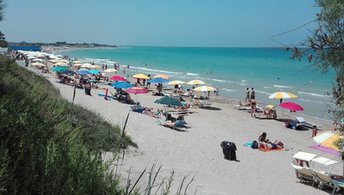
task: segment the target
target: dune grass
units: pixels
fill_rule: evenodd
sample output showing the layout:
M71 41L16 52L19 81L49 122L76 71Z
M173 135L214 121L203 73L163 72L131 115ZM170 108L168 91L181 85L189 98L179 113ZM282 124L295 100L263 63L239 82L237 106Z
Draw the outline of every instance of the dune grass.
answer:
M0 177L0 193L35 194L123 194L123 190L102 160L101 152L108 151L118 154L120 150L129 146L136 146L128 136L122 138L119 126L114 127L99 116L78 106L73 105L62 98L57 90L45 79L19 66L1 55L0 60Z

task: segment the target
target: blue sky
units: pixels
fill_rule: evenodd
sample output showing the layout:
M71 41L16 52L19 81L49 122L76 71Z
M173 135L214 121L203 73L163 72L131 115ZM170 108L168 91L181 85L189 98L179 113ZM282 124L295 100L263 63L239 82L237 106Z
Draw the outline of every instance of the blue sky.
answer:
M5 33L7 41L48 42L54 42L59 41L97 43L124 45L162 46L171 46L242 47L259 47L282 46L273 41L269 37L295 28L314 19L317 11L314 0L200 0L96 0L7 0L7 6L5 10L5 19L0 24L0 30ZM314 29L315 24L311 24L303 28L275 38L279 42L290 45L297 44L306 38L308 29Z

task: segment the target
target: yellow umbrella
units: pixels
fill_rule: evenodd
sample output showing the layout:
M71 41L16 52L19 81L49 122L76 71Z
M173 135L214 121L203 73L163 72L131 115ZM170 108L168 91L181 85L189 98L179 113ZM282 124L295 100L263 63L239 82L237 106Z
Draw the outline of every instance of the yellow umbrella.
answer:
M297 98L297 96L289 92L276 92L272 94L268 97L271 99L284 99L293 98Z
M333 135L329 137L319 145L326 147L339 151L339 149L335 144L335 142L339 140L339 139L343 139L343 137L337 134L333 134Z
M205 82L201 80L192 80L188 82L187 83L187 84L192 85L205 84Z
M108 69L104 70L104 72L109 73L113 72L117 72L117 70L115 69Z
M216 91L216 88L209 86L200 86L192 90L197 91L207 92L210 91Z
M136 74L131 77L135 78L144 79L148 79L150 78L146 75L142 74Z
M169 78L169 76L164 74L160 74L156 75L152 78L162 78L168 80Z
M269 109L270 109L270 110L274 108L276 106L272 105L268 105L264 108Z
M101 69L102 67L98 65L93 65L92 68L95 69Z
M166 84L169 85L180 85L186 83L183 81L176 80L172 81Z
M75 64L72 66L77 67L81 67L83 65L81 64Z

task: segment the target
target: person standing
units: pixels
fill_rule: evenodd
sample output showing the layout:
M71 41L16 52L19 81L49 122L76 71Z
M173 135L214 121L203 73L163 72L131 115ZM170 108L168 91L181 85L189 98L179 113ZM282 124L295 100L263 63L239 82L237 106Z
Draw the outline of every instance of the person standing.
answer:
M88 95L92 96L91 93L91 85L89 81L87 82L86 83L84 87L85 89L85 94Z
M255 116L256 108L256 103L255 99L251 99L250 101L251 105L251 117L254 117Z
M255 92L254 88L251 88L251 92L250 97L251 100L255 100L256 99L255 96Z
M249 88L246 88L246 94L245 103L249 102L250 100L250 92Z
M315 124L312 128L312 138L316 136L317 136L317 127Z

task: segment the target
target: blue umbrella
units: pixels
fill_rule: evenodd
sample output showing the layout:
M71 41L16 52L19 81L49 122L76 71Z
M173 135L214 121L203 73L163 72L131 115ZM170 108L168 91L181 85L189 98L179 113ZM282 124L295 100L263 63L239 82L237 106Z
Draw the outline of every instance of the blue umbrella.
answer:
M134 86L135 85L125 82L117 82L113 83L110 85L116 88L126 88L124 89L129 88L130 88Z
M80 69L76 72L80 75L84 75L89 74L91 73L86 69Z
M57 66L53 68L52 67L52 71L59 72L68 70L68 68L64 66Z
M93 69L88 71L90 72L88 73L93 74L97 74L101 73L97 70Z
M157 77L159 78L154 78L148 81L151 83L164 83L168 81L168 80L161 78Z
M166 96L165 96L160 99L154 101L154 103L164 104L166 105L179 106L183 106L181 102L179 100L172 97Z
M67 75L75 74L77 73L71 70L64 70L66 71L62 71L59 73Z

